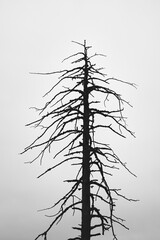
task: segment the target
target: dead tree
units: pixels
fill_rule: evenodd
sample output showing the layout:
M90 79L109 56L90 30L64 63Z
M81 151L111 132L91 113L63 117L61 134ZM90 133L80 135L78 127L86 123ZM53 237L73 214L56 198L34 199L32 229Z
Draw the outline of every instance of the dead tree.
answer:
M54 218L49 227L42 233L37 236L36 239L42 237L46 240L48 233L54 224L59 222L67 211L72 210L73 212L77 211L81 211L81 223L77 226L72 228L80 232L78 236L68 240L90 240L92 237L101 235L107 230L111 230L114 238L117 239L115 232L115 224L119 224L125 228L127 228L124 224L123 219L115 215L114 211L116 206L116 201L119 196L129 201L135 201L126 197L120 193L120 189L110 188L107 180L109 176L112 176L111 170L118 169L120 164L133 175L134 175L119 158L112 149L109 144L102 142L97 136L98 130L109 131L124 138L125 131L134 136L134 133L127 128L125 117L123 115L124 105L129 103L122 98L120 94L108 87L111 81L116 81L130 85L135 87L135 84L122 81L115 78L107 78L102 68L98 68L92 63L92 59L102 54L88 55L88 51L91 47L86 45L86 40L83 44L75 42L83 48L83 51L78 52L63 60L67 61L73 58L72 63L74 67L60 71L45 73L35 73L38 74L51 75L56 74L60 75L56 83L44 96L51 94L55 89L55 93L50 99L41 109L35 108L39 113L40 118L26 125L41 128L42 132L29 146L24 149L23 153L33 149L40 148L39 154L30 163L34 162L38 159L42 160L46 152L51 150L51 146L60 141L65 141L63 148L59 150L54 157L61 160L41 174L38 178L46 174L50 171L66 163L71 163L71 165L78 165L79 169L74 179L65 180L72 185L71 189L50 208L53 208L59 205L59 210L54 216ZM109 209L104 212L96 205L100 201L106 204ZM115 100L114 109L108 109L107 107L111 97ZM56 93L56 87L63 84L65 85L61 91ZM63 155L63 159L57 157ZM81 195L78 194L81 189ZM45 124L47 119L47 126Z

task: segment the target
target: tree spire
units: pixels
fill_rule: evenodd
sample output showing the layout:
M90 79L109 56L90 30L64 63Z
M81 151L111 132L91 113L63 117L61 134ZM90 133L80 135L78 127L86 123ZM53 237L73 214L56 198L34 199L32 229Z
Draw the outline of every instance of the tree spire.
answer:
M42 237L47 240L47 234L56 223L58 223L69 210L81 212L81 223L77 226L72 228L79 231L79 236L67 240L90 240L91 237L98 236L105 233L105 231L111 230L114 239L117 239L115 232L115 224L118 224L128 229L124 224L123 219L115 214L116 199L120 197L129 201L136 201L121 194L119 189L110 187L107 181L109 177L113 175L113 171L118 170L120 164L128 171L135 176L119 158L109 144L102 142L96 138L95 133L100 130L104 132L109 131L121 137L125 138L125 132L134 136L134 133L127 128L126 119L123 115L124 105L131 105L122 98L120 94L109 88L110 82L114 80L121 84L126 83L135 87L133 83L124 82L115 78L106 78L106 75L102 72L102 68L98 68L92 62L92 58L98 56L98 54L88 56L88 50L90 47L86 45L86 40L84 44L73 42L83 47L83 51L80 51L64 59L67 60L72 59L73 68L55 72L41 73L36 74L51 75L60 74L58 81L53 86L45 95L51 95L50 100L41 108L34 108L39 114L39 118L26 125L41 129L40 135L28 146L24 149L23 153L27 152L32 149L40 149L39 153L30 163L40 159L41 163L47 151L51 152L51 147L57 142L61 142L61 149L54 153L54 165L38 176L41 177L56 168L66 163L80 166L75 178L64 181L72 185L70 190L51 207L52 208L59 206L59 211L54 214L54 218L49 226L45 231L38 235L35 239ZM116 101L111 111L107 107L110 100L110 96ZM106 205L109 210L99 209L100 202ZM56 91L57 85L62 87L62 91Z

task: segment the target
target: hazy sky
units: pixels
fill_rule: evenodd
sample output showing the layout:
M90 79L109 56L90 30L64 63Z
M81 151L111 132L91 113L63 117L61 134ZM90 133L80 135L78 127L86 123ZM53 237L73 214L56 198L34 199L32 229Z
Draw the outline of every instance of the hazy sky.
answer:
M118 89L131 103L135 108L127 109L128 123L130 128L136 132L136 139L129 136L125 140L112 137L112 146L123 161L128 163L128 167L139 177L133 177L124 171L119 171L114 180L127 196L140 199L138 203L119 202L118 211L125 219L130 231L118 228L119 240L143 240L158 239L160 226L160 189L159 185L160 179L160 158L159 143L160 129L159 125L160 119L159 107L160 99L159 91L160 87L160 0L154 0L25 0L0 0L0 76L1 86L0 90L1 110L0 124L1 132L0 136L1 156L0 195L0 239L7 240L32 240L47 227L51 220L45 217L43 212L37 212L37 210L52 205L64 191L66 187L62 180L66 173L66 169L56 171L41 179L35 178L47 167L47 163L40 167L38 162L32 165L23 164L33 158L32 151L27 155L19 155L25 146L30 143L37 134L34 130L25 127L26 123L35 119L37 115L28 108L32 106L40 106L45 102L41 97L53 83L51 78L30 75L29 72L38 71L52 71L64 68L60 60L80 49L70 41L74 40L82 43L85 38L89 45L93 46L92 53L99 52L108 55L102 62L109 75L131 82L135 82L138 86L137 90L124 86ZM67 224L75 223L71 212L64 220L61 225L53 228L49 239L66 239L70 236L74 236ZM112 239L107 231L104 239Z

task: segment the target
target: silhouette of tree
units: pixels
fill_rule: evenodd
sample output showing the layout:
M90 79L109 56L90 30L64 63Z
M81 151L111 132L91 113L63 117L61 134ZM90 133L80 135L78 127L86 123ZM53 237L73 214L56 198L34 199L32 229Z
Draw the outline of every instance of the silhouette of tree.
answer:
M98 68L92 63L92 59L102 54L88 55L88 51L91 47L86 45L86 40L83 44L74 42L82 47L83 51L77 52L63 60L73 59L72 63L74 67L60 71L45 73L34 73L37 74L48 75L59 74L58 82L45 94L45 96L50 94L55 90L55 93L42 109L34 108L39 112L40 118L26 125L41 128L42 132L31 144L24 149L23 153L36 148L41 149L36 157L31 163L38 159L42 160L46 152L51 150L51 146L57 142L64 142L63 147L55 154L55 158L62 154L64 158L54 165L37 177L39 178L56 168L67 162L80 167L74 179L64 180L72 185L71 189L60 199L51 208L59 206L59 210L54 216L53 220L47 229L36 237L36 239L42 237L46 240L48 233L54 224L58 223L69 210L81 212L81 223L77 226L72 228L80 232L77 237L70 238L67 240L90 240L92 237L101 235L107 230L111 230L114 239L117 239L115 232L115 223L127 228L123 219L115 215L116 200L120 197L130 201L135 201L134 199L130 199L120 193L120 189L110 188L107 179L112 175L110 171L114 169L119 169L118 165L122 165L125 169L135 176L119 158L109 145L101 141L98 134L99 130L110 131L117 135L124 138L125 131L134 136L134 133L127 128L125 117L123 115L124 105L129 103L122 98L120 94L108 87L111 81L117 81L135 87L135 84L126 82L115 78L109 78L102 72L103 68ZM100 201L108 206L108 210L105 211L99 208ZM114 102L112 109L108 109L108 104L112 99ZM60 92L56 90L57 86L65 84Z

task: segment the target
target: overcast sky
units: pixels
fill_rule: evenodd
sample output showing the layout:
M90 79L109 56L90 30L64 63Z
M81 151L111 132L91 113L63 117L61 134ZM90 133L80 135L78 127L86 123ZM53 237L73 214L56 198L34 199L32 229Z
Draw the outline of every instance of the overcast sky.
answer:
M36 72L53 71L63 68L61 60L81 48L70 42L73 40L83 42L85 38L88 44L93 46L91 53L100 52L108 56L101 62L110 76L138 84L137 90L124 86L118 89L134 107L127 110L128 122L129 126L136 134L136 138L127 135L127 139L111 139L112 146L119 156L138 177L136 178L123 171L115 175L115 183L123 189L123 193L129 197L140 199L138 203L119 202L117 211L126 219L126 225L130 228L129 232L118 227L117 232L120 240L143 240L158 239L160 226L160 189L159 185L160 179L160 158L159 143L160 129L159 125L160 119L160 96L159 92L160 88L160 0L154 0L45 0L0 0L0 78L1 84L0 93L1 111L0 124L1 132L0 136L1 162L0 187L0 239L7 240L32 240L47 227L51 220L45 217L43 212L37 212L37 210L52 205L64 191L66 186L62 181L66 173L66 169L59 170L41 179L35 178L47 167L47 163L40 167L38 162L32 165L25 165L25 161L33 160L33 152L23 156L18 154L38 135L34 130L25 127L26 123L35 119L37 115L34 111L29 110L29 106L42 106L45 100L41 96L52 86L53 78L32 75L28 72ZM59 226L53 227L49 239L66 239L73 236L67 223L72 226L74 219L71 212ZM104 239L112 239L107 231ZM104 141L108 141L106 136Z

